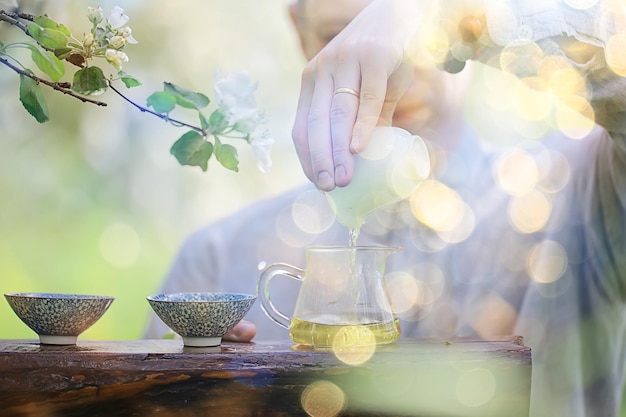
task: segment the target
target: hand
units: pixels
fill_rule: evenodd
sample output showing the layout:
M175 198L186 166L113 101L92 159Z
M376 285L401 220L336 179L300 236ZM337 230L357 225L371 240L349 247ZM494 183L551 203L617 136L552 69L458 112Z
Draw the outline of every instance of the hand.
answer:
M302 84L293 131L294 144L305 174L320 190L329 191L338 186L344 186L350 183L354 165L353 153L357 153L366 147L374 127L379 124L390 125L393 113L400 98L408 87L414 74L413 67L406 57L405 46L412 39L419 24L419 11L412 0L375 0L366 8L314 58L308 63L303 73ZM338 87L358 92L358 97L352 94L336 93Z
M255 336L257 331L256 326L252 323L245 320L241 320L237 325L223 336L223 340L233 342L250 342Z

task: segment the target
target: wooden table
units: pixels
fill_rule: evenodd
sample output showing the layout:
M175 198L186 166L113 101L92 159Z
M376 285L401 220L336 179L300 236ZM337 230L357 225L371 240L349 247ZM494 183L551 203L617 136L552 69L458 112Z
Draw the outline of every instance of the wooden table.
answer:
M44 346L33 340L0 340L0 416L41 417L82 416L293 416L378 415L514 417L528 416L531 374L531 353L519 337L507 337L488 341L464 340L441 341L431 340L407 341L379 347L365 363L357 363L373 352L363 350L350 352L314 351L289 344L247 343L226 343L214 348L184 348L180 340L98 341L79 340L77 346Z

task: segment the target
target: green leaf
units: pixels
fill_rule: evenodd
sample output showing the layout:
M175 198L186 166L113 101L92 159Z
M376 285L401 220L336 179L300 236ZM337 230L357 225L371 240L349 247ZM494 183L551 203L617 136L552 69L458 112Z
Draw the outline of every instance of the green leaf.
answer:
M72 48L66 48L68 47L64 48L58 48L54 49L54 54L58 59L63 60L65 59L71 54L73 50Z
M210 128L210 132L215 134L219 134L223 132L228 126L228 122L226 118L219 109L214 111L210 116L209 120Z
M196 131L189 131L183 135L175 142L170 150L170 153L175 156L178 161L181 165L199 166L204 171L206 171L208 167L208 162L213 152L213 145L207 141Z
M238 166L239 162L236 148L230 145L226 144L221 144L218 139L216 139L215 150L214 150L216 158L224 167L235 172L238 172Z
M58 31L66 35L66 36L70 36L71 34L70 30L65 26L55 21L44 15L39 16L35 16L33 20L35 23L42 27Z
M87 95L99 95L105 92L108 87L106 79L102 70L99 67L94 66L88 67L79 70L74 74L72 86L72 90L77 93Z
M25 108L39 123L43 123L49 120L48 108L40 86L36 81L20 73L20 100Z
M176 97L171 94L161 91L163 92L156 92L149 96L147 100L147 106L152 106L157 113L163 113L167 114L171 112L175 108L176 102Z
M206 131L209 128L210 124L209 120L206 118L202 112L198 111L198 115L200 122L201 128Z
M176 103L182 107L187 108L198 109L206 107L210 102L209 98L205 95L200 93L192 92L192 91L175 85L171 83L165 82L164 85L164 91L170 93L176 97Z
M31 57L33 61L39 69L49 76L52 81L56 82L60 80L64 74L65 69L63 64L52 52L46 51L35 45L28 44L27 45L31 52Z
M122 71L118 71L118 75L127 88L137 87L138 86L142 85L141 81L135 77Z
M53 50L55 49L67 47L68 40L66 35L62 32L54 29L44 28L34 23L29 23L27 28L28 34L34 38L39 44L45 48Z

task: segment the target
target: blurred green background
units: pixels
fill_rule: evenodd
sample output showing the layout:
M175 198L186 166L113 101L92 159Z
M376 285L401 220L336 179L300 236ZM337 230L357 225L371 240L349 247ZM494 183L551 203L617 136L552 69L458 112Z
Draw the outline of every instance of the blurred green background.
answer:
M267 112L276 143L272 152L274 165L269 175L258 171L250 146L239 144L240 173L232 173L211 160L207 173L196 167L182 167L169 152L170 145L187 130L173 127L154 117L138 111L110 91L98 98L109 104L104 108L87 104L45 88L51 121L39 125L23 108L18 99L19 88L18 75L5 66L0 66L0 277L0 292L60 292L111 295L117 298L103 318L80 337L86 339L140 339L150 311L145 297L156 292L184 238L197 228L226 215L255 200L277 194L305 181L291 144L290 134L303 60L287 14L287 0L265 0L261 2L226 0L160 2L138 1L24 1L20 2L25 12L44 13L67 26L76 36L88 31L87 6L102 6L107 17L113 5L124 7L137 44L126 47L130 60L123 69L143 81L143 86L129 90L118 84L136 102L144 106L146 98L166 81L212 96L212 77L216 68L223 72L246 71L260 84L255 97L260 108ZM33 338L37 336L16 317L2 296L0 303L0 338ZM1 21L0 39L3 43L24 40L22 32ZM106 74L114 69L107 64L100 63ZM23 63L35 69L26 55Z

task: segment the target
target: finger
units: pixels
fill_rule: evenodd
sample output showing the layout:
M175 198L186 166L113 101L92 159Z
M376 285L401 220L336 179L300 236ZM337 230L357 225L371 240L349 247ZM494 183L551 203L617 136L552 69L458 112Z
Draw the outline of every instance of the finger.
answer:
M386 94L380 116L379 125L384 125L391 126L393 122L393 116L400 100L404 95L408 89L415 75L415 66L408 61L406 61L395 71L392 73L387 82Z
M398 100L390 98L384 100L380 116L377 125L382 126L392 126L393 116L397 107Z
M241 320L234 328L229 331L223 336L223 340L227 341L236 342L249 342L255 337L256 333L256 326L252 323L245 320Z
M374 127L378 124L386 94L388 76L386 72L382 67L371 66L362 68L362 77L360 93L360 101L351 141L350 148L353 153L358 153L364 150L369 142Z
M308 119L313 91L315 86L314 79L314 65L310 62L305 68L302 75L300 96L299 97L294 124L292 130L292 139L304 173L311 182L315 183L309 149L308 138Z
M330 121L329 114L334 88L334 84L332 78L328 72L322 73L318 71L308 116L308 141L311 165L313 180L319 190L328 191L335 189L333 151L333 147L330 129Z
M330 110L330 126L333 150L334 171L335 185L342 187L348 185L351 179L354 167L354 157L350 150L350 144L359 104L359 99L358 86L360 83L358 71L352 71L351 75L344 72L336 76L334 81L335 89Z

